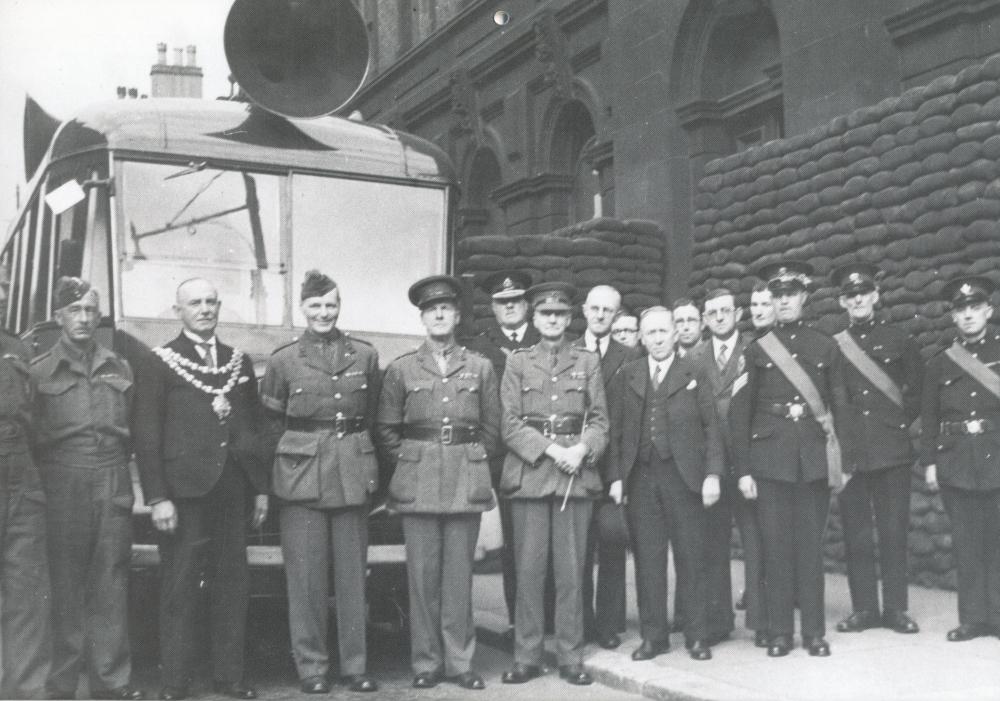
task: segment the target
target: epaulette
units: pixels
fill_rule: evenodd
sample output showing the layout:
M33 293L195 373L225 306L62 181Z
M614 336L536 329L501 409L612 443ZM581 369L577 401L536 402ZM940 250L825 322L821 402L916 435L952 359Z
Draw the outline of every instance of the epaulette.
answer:
M45 360L50 357L52 350L50 349L37 356L30 361L30 365L34 365L39 363Z
M419 345L410 350L405 352L395 358L398 360L411 355L416 354L420 349Z
M525 347L521 347L512 350L512 354L516 354L524 352L531 350L534 346L529 346Z
M295 337L290 341L284 344L280 345L273 350L271 354L272 356L276 354L280 351L291 346L295 345L298 341L298 337Z
M344 335L353 342L361 343L361 344L373 347L373 344L366 340L362 338L354 336L347 332L344 332Z

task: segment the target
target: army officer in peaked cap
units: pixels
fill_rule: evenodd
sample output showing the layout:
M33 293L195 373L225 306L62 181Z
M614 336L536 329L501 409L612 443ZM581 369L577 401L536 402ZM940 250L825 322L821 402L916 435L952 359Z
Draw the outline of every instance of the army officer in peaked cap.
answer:
M915 458L908 429L919 413L923 366L919 351L910 333L876 318L875 307L880 297L876 279L880 269L868 263L853 263L835 268L830 278L839 291L839 305L847 312L849 327L834 336L844 356L844 378L855 429L849 437L855 445L853 477L839 496L847 555L848 578L853 613L836 625L839 632L857 632L882 625L900 633L916 633L920 628L907 614L907 540L912 466ZM879 563L883 597L880 617L876 558ZM879 533L877 559L874 534Z
M444 678L468 690L484 689L483 679L470 668L475 646L471 593L472 565L482 512L494 507L488 460L497 448L500 414L496 376L488 359L455 343L455 329L459 320L459 281L447 276L430 276L411 285L408 298L418 308L428 336L421 346L391 362L386 372L378 410L378 431L385 450L395 458L395 471L389 487L391 504L402 516L407 556L411 629L411 656L415 688L432 688Z
M1000 635L1000 334L988 325L994 310L990 297L996 287L989 278L971 276L954 279L943 289L944 297L952 303L952 318L960 334L953 345L929 361L924 383L921 414L922 419L921 460L925 467L928 486L935 491L939 488L952 525L953 550L957 561L959 626L946 634L949 641L959 642L985 635Z
M366 674L365 581L367 534L366 514L369 496L377 487L378 467L372 438L381 378L377 353L366 341L348 337L336 327L342 300L336 282L318 271L307 271L301 290L301 308L308 327L299 340L275 350L268 363L259 394L267 419L268 455L274 454L272 485L279 500L281 540L288 588L290 637L303 693L329 693L327 637L329 574L333 569L341 674L352 691L369 692L377 690L377 683Z
M831 650L825 639L824 588L822 538L829 508L830 486L839 488L843 481L836 436L850 431L841 353L834 339L806 325L801 319L813 268L807 263L787 260L762 267L759 272L774 295L776 325L746 350L746 375L736 378L729 418L739 488L746 499L757 499L765 562L766 594L769 634L768 656L785 656L791 651L796 599L801 611L802 646L813 656L828 656Z
M540 674L543 649L543 582L551 546L554 565L556 593L555 629L560 676L573 684L590 684L592 680L582 667L582 649L584 645L582 579L592 502L604 492L596 464L607 444L608 424L606 400L598 353L570 344L564 336L570 322L574 289L566 283L550 282L534 286L527 292L535 311L533 320L542 337L539 344L511 355L502 381L503 435L508 451L500 486L504 496L511 500L518 585L515 619L515 665L502 676L505 683L523 683Z

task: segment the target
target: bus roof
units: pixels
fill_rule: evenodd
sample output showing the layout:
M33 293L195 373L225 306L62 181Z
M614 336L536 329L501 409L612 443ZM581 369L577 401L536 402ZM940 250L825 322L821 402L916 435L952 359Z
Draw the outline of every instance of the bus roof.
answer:
M335 117L312 119L285 119L243 102L173 98L108 101L88 107L59 127L43 164L95 149L108 149L127 155L161 154L201 160L258 163L265 166L334 171L365 176L399 178L448 183L454 181L454 171L446 154L431 142L386 127Z

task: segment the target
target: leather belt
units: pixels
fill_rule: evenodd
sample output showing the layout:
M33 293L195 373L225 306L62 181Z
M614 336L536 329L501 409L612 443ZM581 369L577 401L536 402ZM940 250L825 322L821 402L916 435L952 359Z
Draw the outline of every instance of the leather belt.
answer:
M403 428L403 438L420 441L435 442L445 445L473 443L479 442L480 431L478 426L445 425L438 427L406 425Z
M329 420L308 419L291 417L287 419L286 426L287 430L310 432L332 431L336 433L339 439L348 434L361 432L367 429L364 417L348 417L338 416L337 418Z
M976 435L988 432L993 432L998 430L998 426L997 422L987 419L973 419L962 421L949 421L941 422L940 427L940 433L947 435Z
M528 417L523 417L524 422L530 427L537 430L547 437L555 435L579 435L583 429L583 418L578 415L554 415L548 418Z
M790 402L786 403L759 404L758 408L772 415L796 421L811 415L808 404L804 402Z

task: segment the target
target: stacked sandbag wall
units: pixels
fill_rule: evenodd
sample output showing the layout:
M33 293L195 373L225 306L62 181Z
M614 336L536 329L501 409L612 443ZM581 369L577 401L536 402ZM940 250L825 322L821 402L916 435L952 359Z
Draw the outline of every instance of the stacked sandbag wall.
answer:
M664 266L664 233L659 224L651 221L596 218L541 235L472 237L461 240L456 247L456 270L459 274L472 275L476 284L494 271L513 268L530 272L535 282L564 281L572 283L578 290L577 303L582 303L588 290L596 285L609 284L622 292L624 305L633 312L662 302ZM493 316L488 295L476 286L474 293L475 331L480 330ZM576 334L583 333L584 323L577 309L570 330Z
M881 283L881 314L914 336L927 359L955 337L947 306L939 297L945 280L962 273L987 275L1000 285L1000 55L986 61L836 119L801 135L777 141L708 163L696 196L692 284L697 294L720 285L734 288L745 305L754 281L748 273L757 265L786 256L811 261L817 273L808 312L819 327L829 332L842 328L845 317L827 275L834 266L864 260L878 264L886 274ZM916 470L911 504L910 565L913 580L926 585L953 587L955 583L949 524L939 499L924 490L921 472ZM827 555L830 566L840 567L843 553L839 519L833 518L828 532Z

